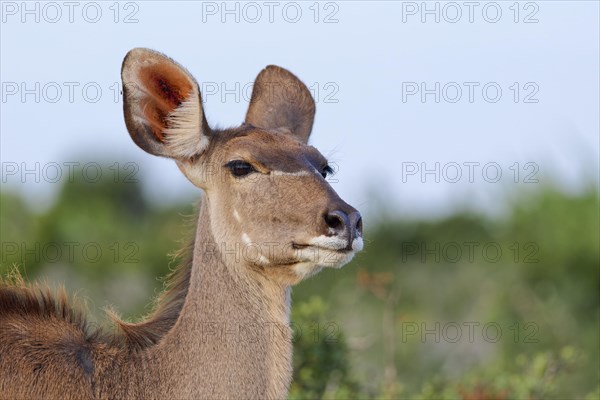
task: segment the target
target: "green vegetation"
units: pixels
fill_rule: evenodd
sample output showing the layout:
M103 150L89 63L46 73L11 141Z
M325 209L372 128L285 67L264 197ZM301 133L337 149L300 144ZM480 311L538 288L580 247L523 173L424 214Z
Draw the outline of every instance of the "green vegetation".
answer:
M572 196L552 188L541 188L536 192L514 200L508 214L498 220L463 212L439 221L389 220L372 225L366 220L366 250L342 270L328 270L294 288L293 328L294 332L294 382L290 391L290 399L319 398L512 399L599 398L600 253L598 188ZM102 320L101 307L112 303L125 316L136 319L146 311L151 295L159 291L172 259L167 255L180 248L187 235L181 215L193 215L193 205L157 209L144 198L138 184L106 182L96 183L70 183L64 186L54 207L37 215L17 196L7 193L0 194L1 244L0 274L17 264L29 280L45 277L54 285L64 282L67 288L89 299L90 309Z

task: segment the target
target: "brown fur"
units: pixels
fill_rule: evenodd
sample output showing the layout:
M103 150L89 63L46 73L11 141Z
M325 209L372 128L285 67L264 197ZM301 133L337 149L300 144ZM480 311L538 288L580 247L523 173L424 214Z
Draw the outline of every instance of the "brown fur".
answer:
M113 332L88 325L80 306L72 305L62 289L55 296L45 287L27 284L18 276L0 282L0 398L38 399L169 398L186 399L264 398L275 399L285 398L291 377L291 334L289 323L291 286L327 266L339 268L362 248L360 214L339 198L322 176L328 161L315 149L307 144L314 117L314 103L307 88L289 71L270 65L258 75L246 121L241 127L222 131L211 130L205 120L198 85L185 69L161 54L145 49L134 49L126 56L123 67L125 121L133 141L148 153L171 157L190 181L207 192L200 206L195 234L180 267L170 276L165 292L157 300L154 312L140 324L125 323L110 313L116 327ZM250 165L252 170L237 177L230 163ZM281 90L295 86L299 95L289 100Z
M192 242L181 250L178 254L183 258L182 262L166 279L166 286L164 290L155 302L155 308L151 315L143 322L135 324L125 322L119 319L113 311L109 313L111 319L119 329L121 335L117 336L117 342L125 344L129 348L140 350L155 344L174 326L179 316L187 295L190 282L193 254L194 239Z

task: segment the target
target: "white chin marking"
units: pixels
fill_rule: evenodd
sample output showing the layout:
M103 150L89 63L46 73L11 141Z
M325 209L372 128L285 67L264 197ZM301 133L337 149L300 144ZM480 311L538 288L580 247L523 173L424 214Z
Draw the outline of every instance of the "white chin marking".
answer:
M336 268L340 268L352 260L355 253L354 251L341 252L334 250L330 250L317 247L309 247L297 250L295 254L298 259L302 261L294 266L295 272L302 278L313 275L318 272L324 267Z
M322 235L309 240L308 243L309 245L314 246L325 248L338 250L343 249L347 247L347 241L343 239L333 236L328 236ZM353 251L357 252L363 250L363 241L362 237L358 236L352 242L351 247Z
M347 248L347 241L341 238L322 235L308 241L309 247L298 249L295 253L298 259L302 261L294 266L295 273L302 279L312 276L319 272L323 267L340 268L352 260L356 252L361 251L364 245L362 237L356 237L352 242L350 251L339 251Z
M337 250L344 249L347 245L347 241L337 237L333 236L328 236L322 235L309 240L308 245Z

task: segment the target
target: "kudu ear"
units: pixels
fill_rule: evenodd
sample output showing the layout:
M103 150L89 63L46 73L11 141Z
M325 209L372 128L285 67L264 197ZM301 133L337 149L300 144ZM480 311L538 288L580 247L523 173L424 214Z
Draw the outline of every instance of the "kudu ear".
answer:
M307 87L297 77L287 70L277 66L269 65L259 73L255 81L252 95L245 121L249 124L265 129L281 129L289 132L299 140L306 143L311 133L315 112L315 103Z
M208 145L210 131L203 110L200 91L195 80L186 70L173 60L158 52L149 49L137 48L130 51L124 59L121 72L123 84L124 114L127 128L134 142L144 150L151 154L178 159L186 159L201 154Z

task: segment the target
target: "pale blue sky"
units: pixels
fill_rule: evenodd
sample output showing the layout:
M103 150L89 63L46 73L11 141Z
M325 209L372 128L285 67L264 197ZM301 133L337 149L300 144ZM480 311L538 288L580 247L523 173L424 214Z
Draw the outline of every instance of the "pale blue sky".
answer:
M493 212L499 209L498 195L506 189L516 191L537 186L522 182L532 172L541 184L555 179L576 190L584 174L597 180L599 151L599 10L597 1L553 2L480 2L471 10L463 3L427 2L429 9L439 8L439 23L433 14L421 14L421 2L315 2L227 3L232 13L223 13L223 2L151 2L120 3L118 16L113 2L81 2L70 11L61 1L57 7L34 2L27 3L33 13L23 13L21 2L2 2L1 55L2 105L0 130L2 163L22 164L99 161L139 163L139 175L156 201L194 198L197 192L180 174L173 162L147 155L133 144L124 127L121 100L114 97L123 56L133 47L150 47L173 57L192 72L205 90L205 108L210 124L224 126L240 124L247 106L248 85L265 65L278 64L291 70L318 94L316 119L311 142L340 167L334 186L343 198L368 214L377 206L370 188L377 189L394 209L408 215L441 215L465 204ZM3 187L25 193L35 202L49 200L60 185L3 175ZM433 175L409 174L422 165L432 170L440 162L440 183ZM39 81L40 103L29 93L22 102L22 84L33 90ZM434 92L421 99L421 87L434 90L438 81L440 102L436 104ZM453 184L457 165L461 167L462 179ZM492 183L496 169L502 170L502 180ZM103 91L97 102L92 102L97 86ZM236 93L223 96L222 85ZM497 102L493 102L498 87L503 91ZM473 169L473 183L469 182L469 164ZM516 165L522 171L514 184ZM69 98L69 85L74 88L72 103ZM56 88L61 88L62 96L56 101ZM87 100L81 89L88 83ZM127 15L137 23L123 23ZM463 96L453 104L459 88ZM487 176L482 176L482 166L487 165Z

